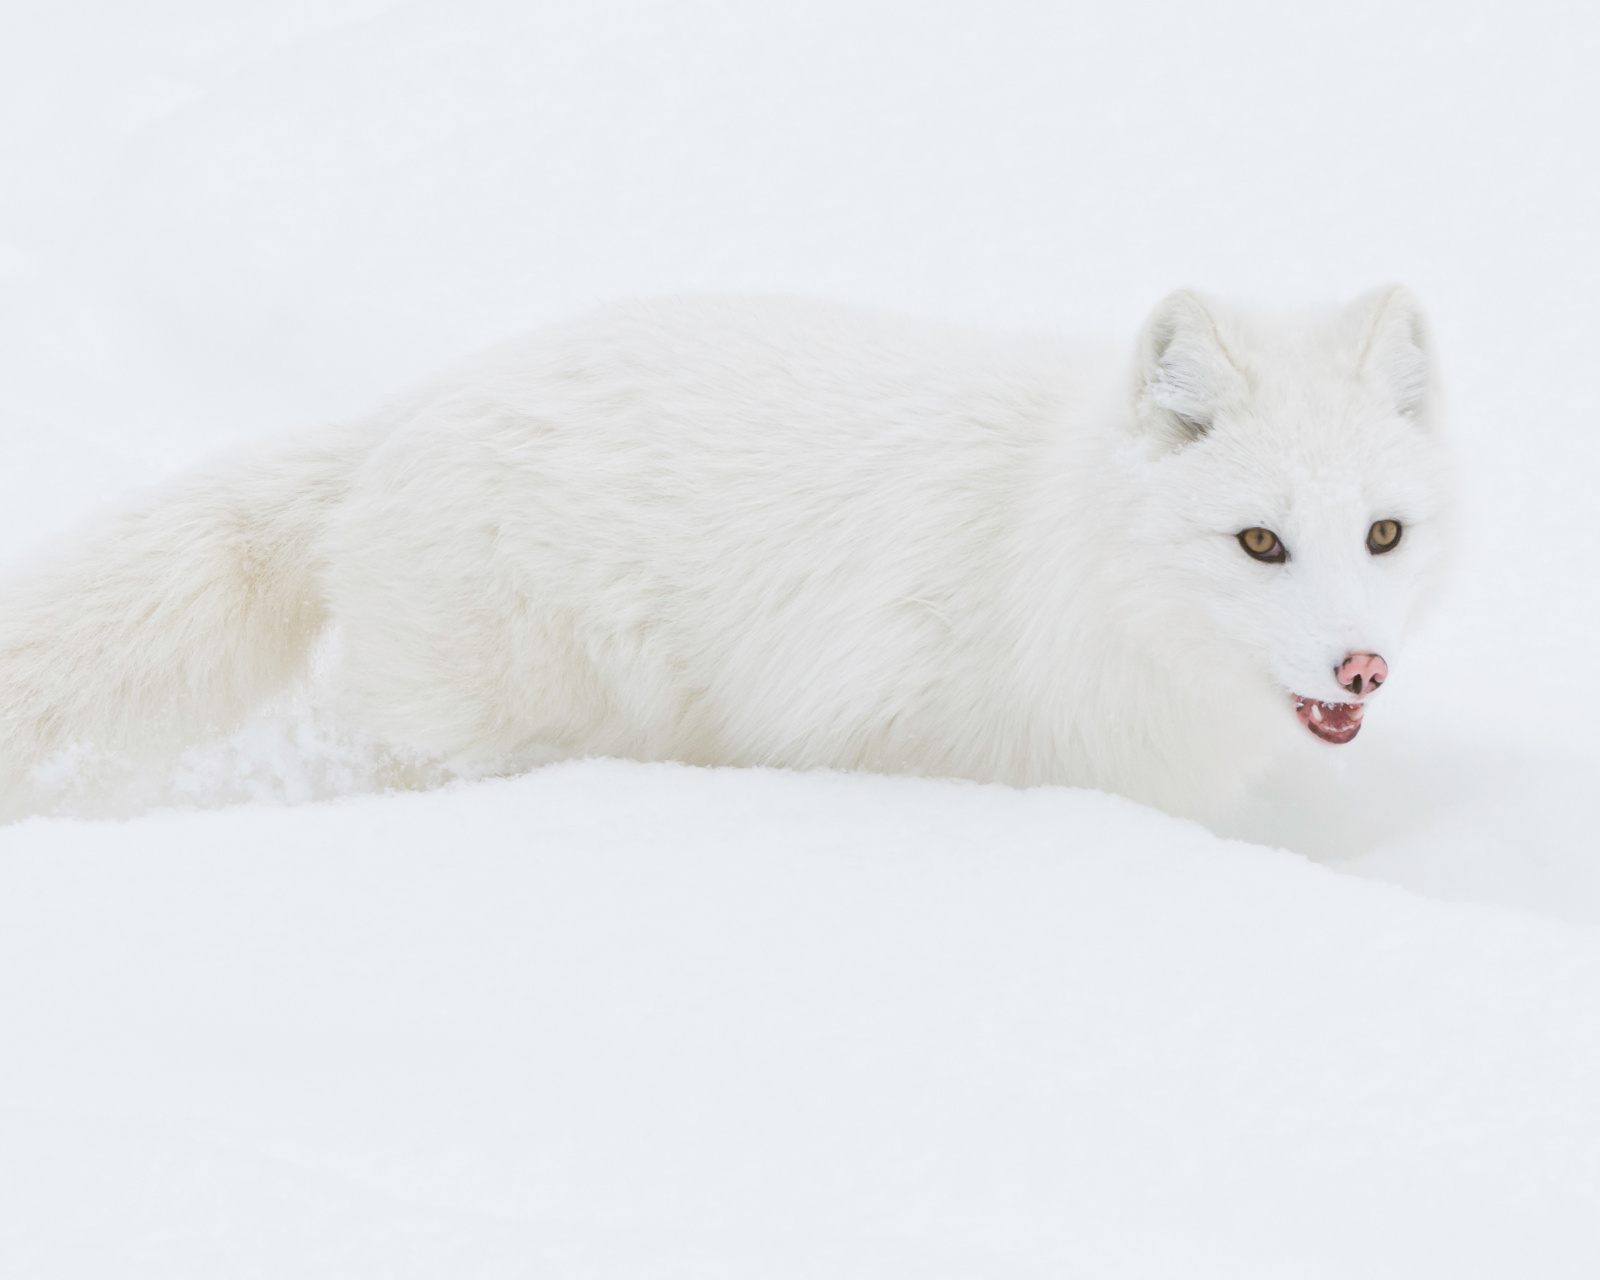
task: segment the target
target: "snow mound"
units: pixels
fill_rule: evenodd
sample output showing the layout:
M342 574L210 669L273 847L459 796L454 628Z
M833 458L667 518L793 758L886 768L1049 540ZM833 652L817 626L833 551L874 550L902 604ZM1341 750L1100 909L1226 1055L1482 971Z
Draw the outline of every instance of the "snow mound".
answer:
M1600 1149L1600 940L1493 908L1438 905L1087 792L1007 790L941 782L586 762L434 792L300 807L154 814L130 825L33 821L14 831L0 866L0 1000L12 1049L0 1061L7 1130L0 1180L9 1187L0 1252L54 1261L56 1275L116 1254L164 1277L201 1274L260 1241L276 1275L405 1275L462 1247L459 1274L907 1275L1581 1275L1600 1254L1595 1152Z

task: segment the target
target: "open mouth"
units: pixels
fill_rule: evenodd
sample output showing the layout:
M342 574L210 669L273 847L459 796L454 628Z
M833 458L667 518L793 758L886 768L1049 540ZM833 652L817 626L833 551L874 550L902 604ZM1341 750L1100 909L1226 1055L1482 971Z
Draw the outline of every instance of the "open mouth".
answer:
M1364 706L1359 703L1331 703L1295 696L1295 710L1300 721L1319 739L1334 744L1343 744L1352 740L1360 730Z

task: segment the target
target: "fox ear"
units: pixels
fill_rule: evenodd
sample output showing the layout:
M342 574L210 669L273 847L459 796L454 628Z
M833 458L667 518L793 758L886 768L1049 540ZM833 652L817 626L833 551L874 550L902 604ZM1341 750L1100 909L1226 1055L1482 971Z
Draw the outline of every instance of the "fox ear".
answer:
M1425 318L1414 296L1404 286L1392 286L1376 291L1357 301L1353 309L1368 328L1361 361L1361 374L1374 380L1386 390L1403 415L1424 419L1435 401L1435 362L1431 335Z
M1137 346L1134 412L1136 426L1177 448L1200 438L1210 430L1217 410L1238 384L1240 376L1217 335L1215 322L1205 303L1195 293L1185 290L1173 293L1158 306L1145 323Z

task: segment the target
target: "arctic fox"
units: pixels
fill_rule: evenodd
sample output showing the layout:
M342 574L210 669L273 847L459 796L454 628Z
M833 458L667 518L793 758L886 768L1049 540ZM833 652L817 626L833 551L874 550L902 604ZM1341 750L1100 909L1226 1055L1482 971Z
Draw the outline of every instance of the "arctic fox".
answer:
M683 299L613 306L498 348L362 421L281 441L186 475L43 557L0 593L0 787L10 813L26 810L36 768L69 746L155 757L224 731L304 676L314 650L336 653L325 679L339 721L418 757L495 768L552 756L609 755L700 764L863 770L1101 788L1205 821L1221 813L1292 734L1348 742L1442 576L1450 546L1454 470L1441 426L1432 342L1414 299L1395 286L1338 309L1268 317L1180 291L1156 308L1132 349L978 333L838 306L772 297Z

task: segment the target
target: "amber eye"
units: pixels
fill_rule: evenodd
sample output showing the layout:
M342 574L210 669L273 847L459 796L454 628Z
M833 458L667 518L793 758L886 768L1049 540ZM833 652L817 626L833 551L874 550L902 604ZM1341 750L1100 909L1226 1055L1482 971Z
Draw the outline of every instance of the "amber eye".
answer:
M1401 537L1402 527L1399 522L1391 519L1384 519L1374 523L1369 530L1366 546L1373 555L1383 554L1394 549Z
M1260 561L1272 563L1278 563L1287 559L1287 552L1280 540L1272 531L1261 527L1252 527L1241 532L1238 536L1239 542L1247 554Z

